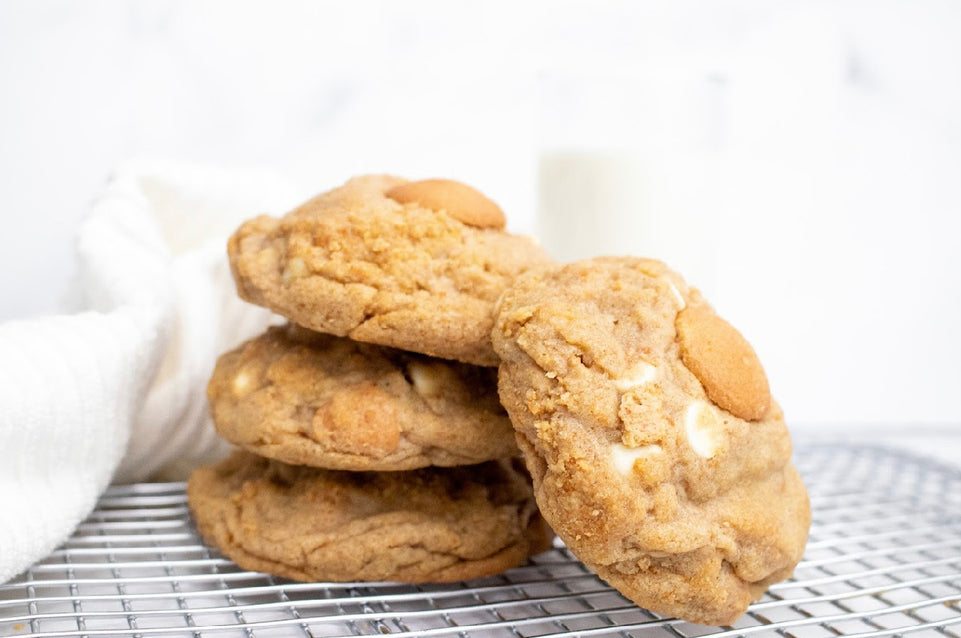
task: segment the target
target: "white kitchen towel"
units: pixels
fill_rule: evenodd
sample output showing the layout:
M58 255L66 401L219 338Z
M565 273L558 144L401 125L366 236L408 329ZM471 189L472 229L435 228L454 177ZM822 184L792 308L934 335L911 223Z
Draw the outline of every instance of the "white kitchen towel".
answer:
M256 171L229 172L217 169L157 162L135 162L118 169L78 231L78 271L69 296L70 314L0 324L0 582L4 582L56 548L92 509L100 493L111 482L130 482L155 477L179 479L198 463L220 457L228 448L215 434L206 412L205 383L219 354L263 330L274 318L269 312L238 300L226 260L226 238L243 219L262 212L282 212L296 203L295 189L278 175Z

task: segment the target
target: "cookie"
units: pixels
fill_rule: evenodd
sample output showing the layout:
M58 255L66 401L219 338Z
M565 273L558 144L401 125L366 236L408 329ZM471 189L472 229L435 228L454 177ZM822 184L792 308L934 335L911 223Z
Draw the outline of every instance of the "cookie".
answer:
M492 201L468 186L447 179L412 182L389 176L356 177L337 189L318 196L279 219L262 215L243 224L229 240L228 253L238 292L243 299L267 307L301 325L317 331L479 365L496 366L498 362L490 344L493 303L515 276L530 266L548 261L546 255L532 239L505 233L503 212Z
M529 272L519 277L500 301L492 340L501 358L498 392L514 424L534 482L538 506L555 531L586 565L640 606L703 624L730 624L774 582L788 577L804 551L810 519L808 495L791 461L791 443L780 408L771 398L763 368L745 338L713 311L699 293L659 261L632 258L603 258Z
M241 567L303 581L374 581L431 582L454 581L491 575L523 563L528 557L550 548L551 533L535 508L528 477L519 461L493 461L478 465L452 468L428 468L403 472L347 472L288 465L240 450L215 466L200 468L191 475L187 491L189 504L201 535Z
M406 470L430 465L445 466L472 464L518 455L512 425L497 397L496 370L363 343L291 326L270 328L266 333L221 356L208 385L208 398L215 427L224 438L257 454L293 464L347 470Z

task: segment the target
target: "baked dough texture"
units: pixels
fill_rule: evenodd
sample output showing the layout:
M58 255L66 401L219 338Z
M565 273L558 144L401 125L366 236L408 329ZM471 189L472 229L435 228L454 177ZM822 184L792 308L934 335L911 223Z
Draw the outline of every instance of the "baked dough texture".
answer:
M228 254L239 295L245 300L267 307L301 325L317 331L479 365L497 366L498 360L490 344L493 304L510 282L523 270L548 259L533 239L506 233L486 207L472 217L459 207L451 214L439 206L457 196L458 206L488 199L475 192L470 200L461 191L436 190L448 182L440 179L413 183L391 176L364 176L318 196L279 219L263 215L245 222L228 241ZM426 198L424 190L429 194L441 193L443 197ZM388 197L390 191L403 202ZM416 188L399 188L412 183Z
M495 574L523 563L528 557L549 548L552 534L536 510L528 477L519 461L504 460L454 468L428 468L403 472L347 472L288 465L239 450L219 464L195 470L188 483L188 501L201 534L241 567L303 581L366 581L441 582L462 580Z
M405 470L432 465L441 466L464 465L518 455L511 423L497 397L496 369L439 359L315 332L293 325L275 327L220 357L207 388L215 428L225 439L252 452L292 464L344 470Z
M659 261L635 258L600 258L567 265L533 270L519 277L500 301L492 341L501 359L498 392L513 422L534 483L537 502L548 523L582 561L622 593L643 607L698 623L720 625L732 623L771 583L789 577L803 553L811 517L807 492L790 460L791 444L781 410L768 394L766 378L753 350L736 330L717 316L697 291Z

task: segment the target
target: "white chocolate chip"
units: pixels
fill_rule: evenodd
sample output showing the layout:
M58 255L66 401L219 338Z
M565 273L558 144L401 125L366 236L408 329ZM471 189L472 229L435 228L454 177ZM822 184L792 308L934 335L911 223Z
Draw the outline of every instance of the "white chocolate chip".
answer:
M614 385L620 392L625 392L633 388L648 384L654 381L658 375L658 369L654 366L643 362L639 362L633 366L621 377L614 379Z
M300 257L293 257L288 261L283 274L283 281L286 283L293 279L301 278L307 275L308 271L306 263Z
M620 473L625 475L630 474L637 459L650 457L654 455L659 454L664 450L658 445L654 444L633 448L618 443L611 446L610 453L611 462Z
M689 444L696 454L705 458L710 458L715 454L720 443L719 421L712 407L704 401L696 401L689 405L684 414L684 421L685 431Z
M669 281L668 280L668 284L679 306L679 310L683 310L686 306L686 302L683 296L673 282Z
M241 397L247 394L250 390L251 380L249 374L243 370L234 377L232 390L237 397Z
M422 396L438 396L441 392L441 380L433 369L420 363L413 362L408 365L407 370L409 374L416 392Z

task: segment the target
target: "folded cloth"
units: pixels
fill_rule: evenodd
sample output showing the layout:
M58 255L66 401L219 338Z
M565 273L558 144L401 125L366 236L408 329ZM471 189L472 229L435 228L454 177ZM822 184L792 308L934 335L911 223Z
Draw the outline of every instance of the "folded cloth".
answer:
M55 549L89 513L108 482L133 482L150 478L181 479L200 462L220 458L228 447L216 437L206 410L205 384L219 353L264 330L274 317L267 311L241 302L235 294L225 253L226 238L243 219L264 211L283 211L296 203L296 190L281 178L268 172L227 172L217 169L153 162L136 162L118 169L78 231L78 271L70 293L70 314L0 323L0 582L4 582Z

